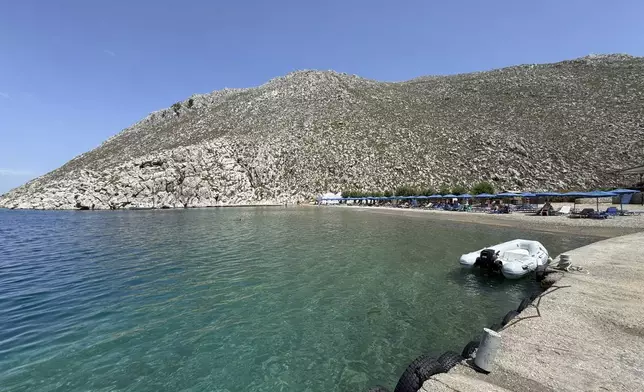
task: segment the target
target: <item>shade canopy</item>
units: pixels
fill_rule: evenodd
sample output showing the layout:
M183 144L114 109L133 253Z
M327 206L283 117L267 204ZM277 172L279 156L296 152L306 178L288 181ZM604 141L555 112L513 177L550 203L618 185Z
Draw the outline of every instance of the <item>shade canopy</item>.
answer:
M595 191L587 192L585 193L585 197L599 198L604 197L610 197L617 196L617 194L613 192L609 192L597 190Z
M562 196L571 197L588 197L587 194L587 192L583 192L571 191L572 192L563 193Z
M538 196L534 193L528 192L524 192L519 195L522 197L529 198Z
M430 196L427 197L430 199L441 199L443 196L439 194L434 194Z
M496 196L493 194L486 193L482 193L477 195L473 196L476 198L493 198Z
M623 189L619 188L621 189L616 189L609 192L611 192L620 195L620 208L623 212L623 207L625 196L623 195L635 194L633 193L637 193L640 191L629 189ZM630 198L628 198L628 201L630 201Z
M519 197L519 194L509 192L506 192L502 193L496 194L496 197Z
M453 194L447 194L442 196L444 198L455 198L459 197Z
M629 194L636 193L640 192L638 190L626 189L617 189L609 191L612 193L619 194Z
M596 198L596 206L598 212L599 210L599 198L617 196L617 194L616 193L603 191L595 190L597 191L587 192L585 197L589 197Z
M540 197L553 197L560 196L563 194L556 192L539 192L535 194Z
M469 194L465 193L467 194L462 194L458 196L458 198L465 199L471 199L473 196Z

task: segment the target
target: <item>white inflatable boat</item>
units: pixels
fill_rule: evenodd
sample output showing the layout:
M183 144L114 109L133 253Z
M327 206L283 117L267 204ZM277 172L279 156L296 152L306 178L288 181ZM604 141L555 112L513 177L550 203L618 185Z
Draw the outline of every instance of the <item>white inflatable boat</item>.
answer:
M548 263L548 252L540 242L528 240L517 239L461 255L460 260L461 266L467 268L479 267L486 270L501 272L506 278L513 279L517 279L522 277L531 272L535 271L537 267Z

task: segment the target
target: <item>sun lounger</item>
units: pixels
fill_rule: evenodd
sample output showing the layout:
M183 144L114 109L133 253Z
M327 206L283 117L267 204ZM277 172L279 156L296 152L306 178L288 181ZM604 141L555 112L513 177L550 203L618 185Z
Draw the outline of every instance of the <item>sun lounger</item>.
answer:
M587 218L591 217L591 215L595 214L595 212L593 208L585 208L578 212L571 213L569 216L571 218Z
M565 215L570 214L571 210L571 207L569 206L563 206L558 210L557 209L556 214L559 215Z
M615 216L619 215L619 210L615 207L608 207L606 211L605 212L606 215L614 217Z
M508 205L502 205L498 210L494 210L490 211L490 213L495 214L508 214L512 213L512 211Z
M537 216L552 216L556 215L556 212L553 207L549 205L545 205L539 209L536 213Z
M532 213L533 213L537 212L537 208L535 205L531 204L523 204L519 206L516 209L517 212Z

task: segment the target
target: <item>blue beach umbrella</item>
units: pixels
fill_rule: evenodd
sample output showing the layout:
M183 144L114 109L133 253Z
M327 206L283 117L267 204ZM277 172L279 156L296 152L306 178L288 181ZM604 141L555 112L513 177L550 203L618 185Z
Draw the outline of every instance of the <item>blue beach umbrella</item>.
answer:
M463 199L463 201L472 199L474 197L470 194L469 194L465 193L467 194L462 194L458 196L459 199ZM471 204L470 203L469 201L465 203L467 203L467 204Z
M609 191L620 196L620 208L622 212L623 210L623 205L624 195L637 193L640 191L629 189L617 189Z
M537 191L536 196L541 197L555 197L560 196L563 194L556 192L538 192Z
M585 197L587 196L587 192L580 192L572 191L570 192L569 192L561 194L561 196L570 197Z
M434 194L430 196L427 197L430 199L439 199L443 198L443 196L439 194Z
M482 193L477 195L473 196L476 198L493 198L496 196L493 194L486 193Z
M537 196L535 193L528 192L524 192L520 194L520 196L527 199L534 198Z
M638 190L626 189L617 189L609 191L609 192L617 194L629 194L636 193L640 192Z
M597 211L599 211L599 204L598 199L600 198L617 196L617 194L612 192L598 191L591 191L593 192L589 192L585 193L585 197L589 197L596 198L596 203Z
M577 198L586 197L587 193L586 192L582 192L572 191L571 192L563 193L562 196L575 198L574 200L573 198L573 205L574 203L573 209L576 209L576 198Z
M497 194L495 195L498 197L504 198L509 197L518 197L519 195L514 193L506 192Z
M448 195L443 195L443 198L450 198L452 199L455 198L459 197L453 194L446 194Z
M561 193L555 192L537 192L536 195L538 197L545 197L546 199L546 200L551 197L554 197L561 196ZM537 206L538 208L539 204L537 201Z
M594 198L603 197L609 197L616 196L617 194L613 192L610 192L597 190L595 191L587 192L584 194L588 197L596 197Z

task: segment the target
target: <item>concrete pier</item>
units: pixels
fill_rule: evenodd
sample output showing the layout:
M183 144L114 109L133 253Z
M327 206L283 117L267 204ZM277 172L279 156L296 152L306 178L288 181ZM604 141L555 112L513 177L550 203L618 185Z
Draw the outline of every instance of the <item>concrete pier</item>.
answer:
M423 384L421 392L449 391L526 392L562 391L644 391L644 232L601 241L569 252L573 265L584 267L584 271L567 273L501 331L502 344L490 374L477 373L465 361L447 373L435 375Z

